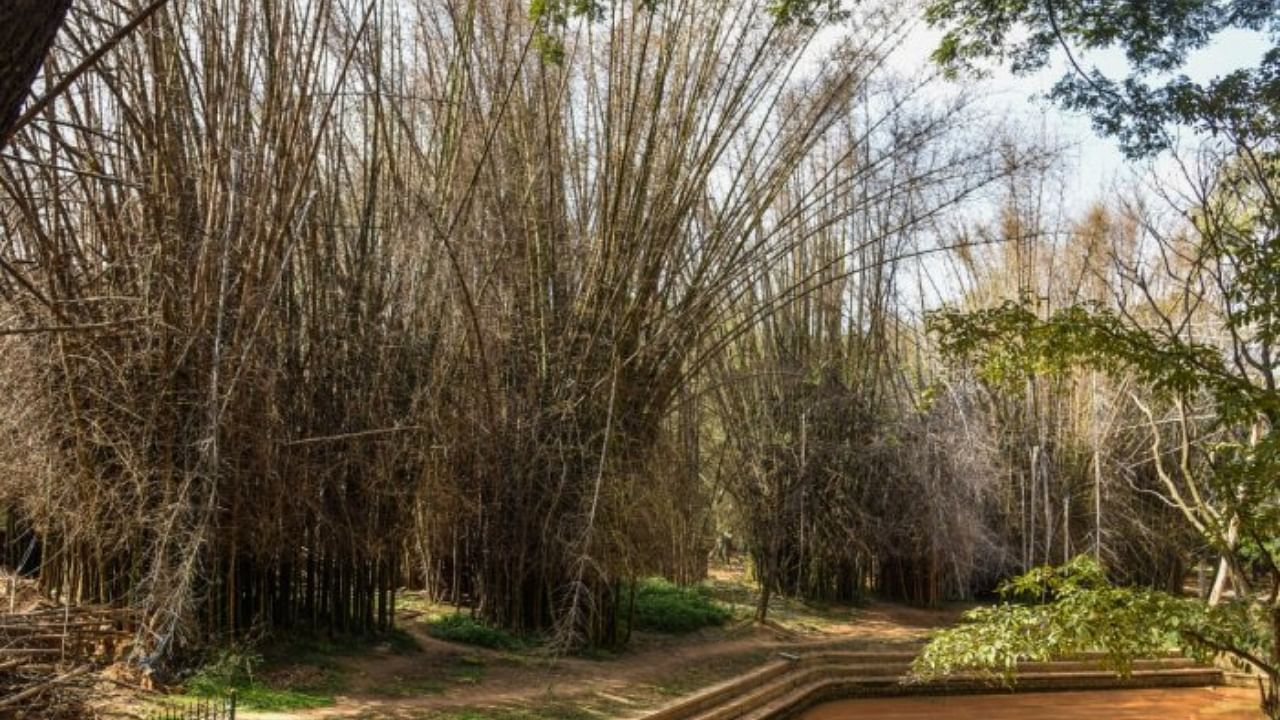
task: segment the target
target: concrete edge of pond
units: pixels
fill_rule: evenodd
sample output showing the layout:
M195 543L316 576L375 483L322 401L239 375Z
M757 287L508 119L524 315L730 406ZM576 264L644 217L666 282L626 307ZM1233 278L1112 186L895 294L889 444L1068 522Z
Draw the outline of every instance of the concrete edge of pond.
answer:
M1241 682L1240 678L1229 678L1222 668L1199 665L1177 654L1139 661L1129 676L1121 677L1103 667L1100 654L1087 654L1046 663L1027 663L1016 675L1013 687L988 674L971 673L959 674L928 682L908 682L906 677L914 652L839 652L831 651L797 655L792 653L745 674L713 686L643 716L643 720L786 720L822 702L863 697L875 697L1178 687L1208 687Z

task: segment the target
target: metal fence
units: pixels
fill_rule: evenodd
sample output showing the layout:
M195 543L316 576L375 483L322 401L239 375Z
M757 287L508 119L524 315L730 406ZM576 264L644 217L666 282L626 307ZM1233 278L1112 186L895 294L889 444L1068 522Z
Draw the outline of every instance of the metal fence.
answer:
M161 708L154 710L146 716L146 720L234 720L236 716L236 696L234 691L226 696L215 698L204 698L182 703L165 703Z

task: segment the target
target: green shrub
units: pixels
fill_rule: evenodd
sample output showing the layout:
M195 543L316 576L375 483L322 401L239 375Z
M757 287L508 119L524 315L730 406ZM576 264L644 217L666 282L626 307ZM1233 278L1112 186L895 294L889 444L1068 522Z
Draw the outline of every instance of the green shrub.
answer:
M388 651L398 655L420 652L421 648L415 638L402 628L394 628L388 631L365 635L331 635L326 632L296 628L276 637L270 637L260 645L263 657L263 666L274 667L302 664L333 668L338 658L359 656Z
M238 705L246 710L280 711L326 707L334 704L334 692L340 683L331 671L321 670L308 682L279 687L264 682L258 675L264 659L258 653L242 648L233 647L220 651L201 667L185 684L186 694L196 697L223 697L235 689Z
M729 609L715 602L697 588L681 587L661 578L647 578L639 582L636 588L633 626L637 629L668 633L686 633L705 627L722 625L732 617Z
M238 647L230 647L216 652L185 684L188 692L200 695L212 695L224 693L232 688L239 688L254 682L254 676L263 661L262 656L254 651Z
M515 650L524 644L518 639L505 631L491 627L465 614L451 614L428 623L428 634L440 640L472 645L499 650Z

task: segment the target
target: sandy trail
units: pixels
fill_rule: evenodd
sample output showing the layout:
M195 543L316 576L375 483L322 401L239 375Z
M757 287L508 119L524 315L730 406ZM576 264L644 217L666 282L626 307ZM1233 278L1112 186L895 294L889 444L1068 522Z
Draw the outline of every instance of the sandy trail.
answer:
M621 706L635 705L634 713L672 699L656 688L671 684L709 685L760 664L777 652L815 650L829 647L870 649L912 646L922 641L930 629L954 621L958 610L935 611L877 604L834 618L817 633L796 633L777 626L761 626L745 623L683 637L648 635L635 639L634 647L612 659L598 660L576 658L512 660L509 655L443 642L429 637L419 623L404 626L422 646L422 652L403 655L376 655L345 659L340 663L352 684L333 707L284 713L244 712L237 715L248 720L307 720L325 718L384 718L391 720L418 718L432 710L516 705L597 696ZM409 684L443 676L466 660L484 665L484 677L476 683L451 686L446 691L388 698L384 690L387 680L401 680Z

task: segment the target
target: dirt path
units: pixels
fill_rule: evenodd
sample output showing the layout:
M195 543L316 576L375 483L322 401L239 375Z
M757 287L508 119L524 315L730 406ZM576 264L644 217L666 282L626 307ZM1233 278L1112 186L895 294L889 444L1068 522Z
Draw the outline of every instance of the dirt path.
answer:
M912 645L922 640L929 629L953 621L957 611L928 611L888 605L874 605L863 609L838 611L823 618L820 629L804 630L805 622L763 627L746 623L680 637L653 635L637 637L628 651L606 659L562 658L555 660L496 652L443 642L429 637L419 622L401 625L422 645L421 653L373 655L342 659L340 666L348 685L333 707L284 713L246 712L241 716L249 720L292 720L330 718L384 718L391 720L448 717L448 710L566 705L610 716L634 715L680 696L758 666L780 651L831 647L868 649Z

